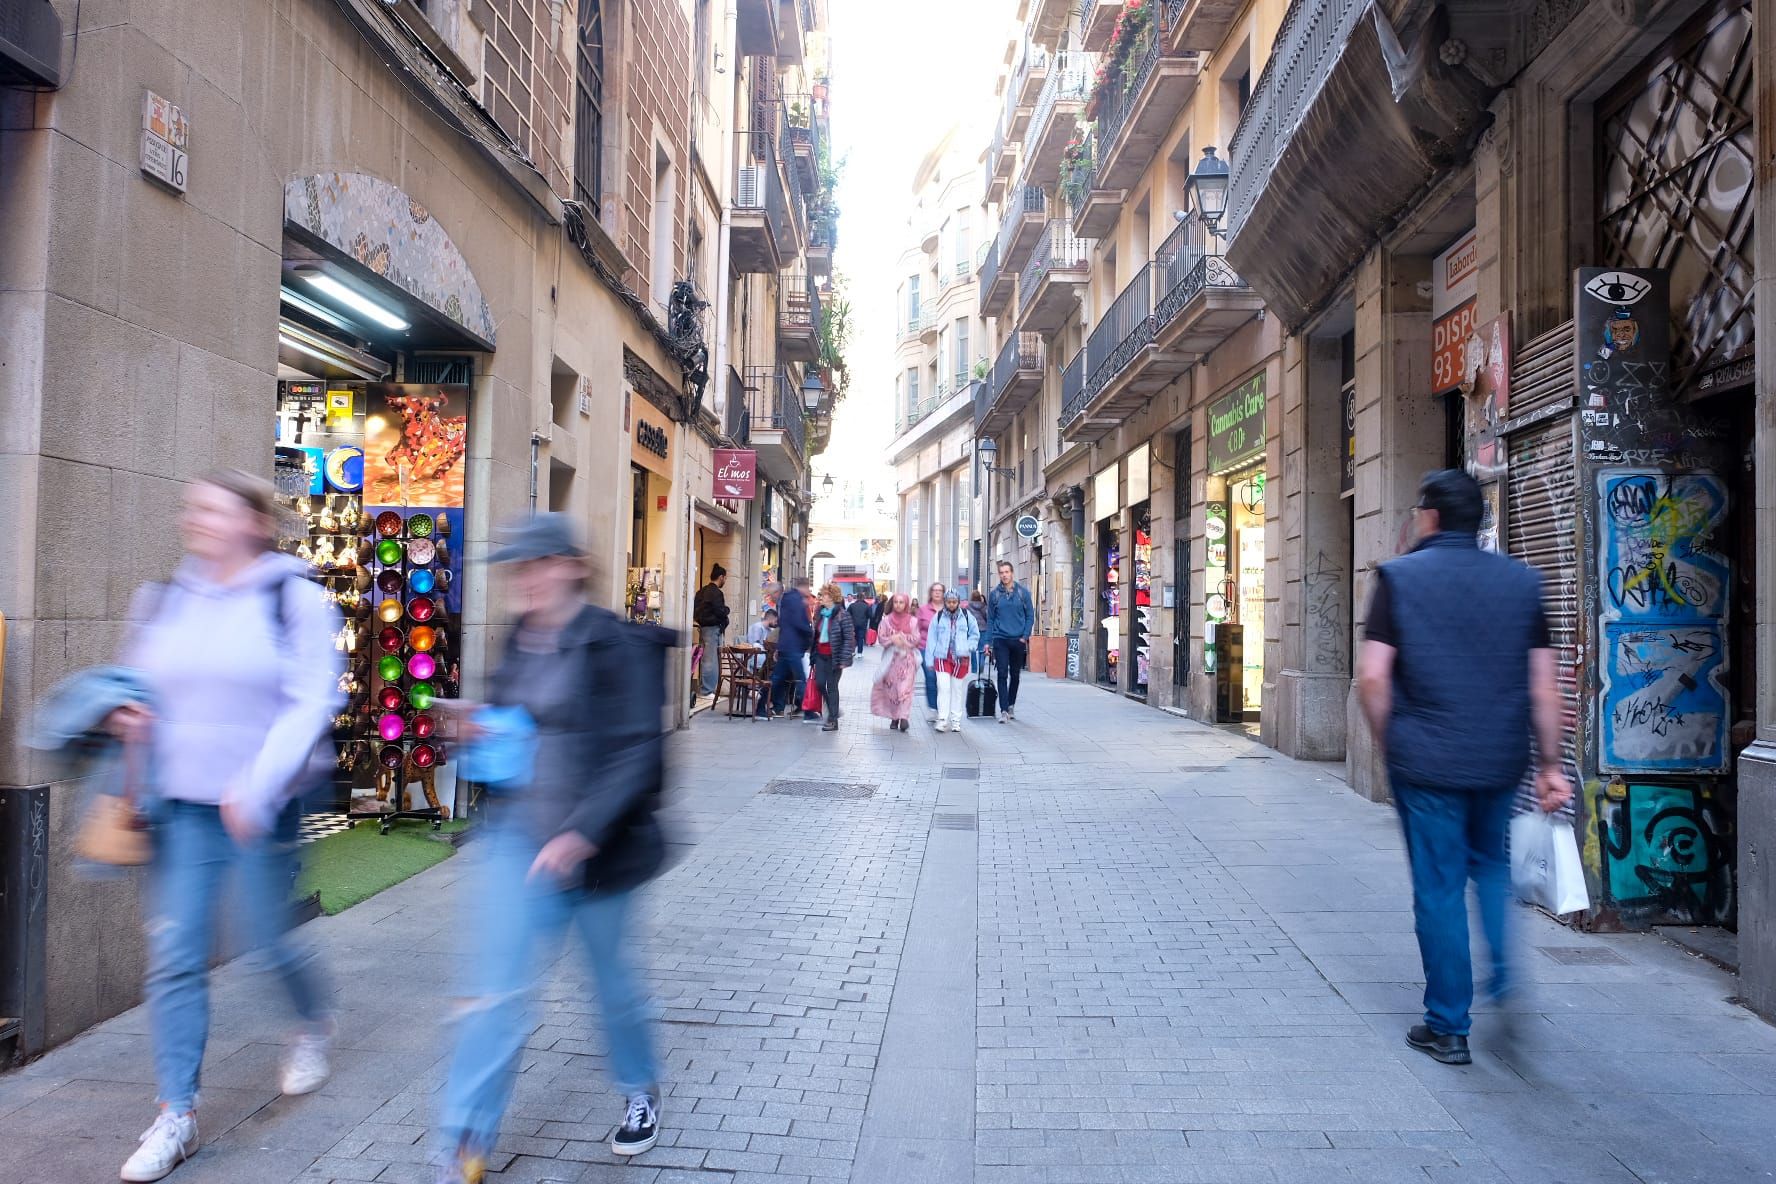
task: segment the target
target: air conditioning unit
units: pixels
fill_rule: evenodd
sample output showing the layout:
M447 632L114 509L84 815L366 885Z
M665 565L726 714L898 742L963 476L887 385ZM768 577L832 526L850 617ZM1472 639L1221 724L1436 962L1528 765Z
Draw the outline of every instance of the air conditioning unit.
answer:
M63 34L61 21L49 0L0 0L0 85L26 85L56 88L62 84L61 55Z

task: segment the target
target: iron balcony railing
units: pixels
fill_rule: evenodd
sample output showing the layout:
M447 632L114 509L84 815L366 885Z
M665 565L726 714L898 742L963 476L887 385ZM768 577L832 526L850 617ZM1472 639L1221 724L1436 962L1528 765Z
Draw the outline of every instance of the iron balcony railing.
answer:
M1320 91L1357 22L1368 9L1368 0L1294 0L1283 19L1269 58L1254 87L1229 146L1230 181L1226 211L1227 237L1236 237L1257 196L1265 184L1278 157Z
M1002 396L1019 371L1042 370L1043 346L1040 334L1032 332L1019 332L1009 336L996 357L991 374L992 400L996 402Z
M1057 53L1036 105L1024 143L1033 144L1042 140L1057 103L1064 100L1083 100L1089 92L1095 69L1095 55L1078 51Z
M1164 19L1164 29L1174 29L1181 18L1184 11L1193 0L1166 0L1163 7Z
M976 382L972 394L973 422L977 430L980 428L998 397L993 384L989 382Z
M1020 300L1033 293L1041 277L1051 270L1078 267L1086 262L1088 255L1087 243L1073 234L1070 223L1059 219L1051 219L1020 278Z
M1086 133L1082 143L1082 159L1090 162L1085 169L1086 177L1080 182L1071 181L1064 161L1061 176L1061 190L1068 196L1070 213L1074 223L1077 224L1096 184L1100 140L1095 127Z
M1141 269L1111 304L1092 331L1086 345L1088 401L1125 370L1137 354L1153 341L1154 327L1152 315L1153 299L1154 265L1149 263Z
M752 432L764 429L783 431L792 443L798 456L805 455L805 417L799 392L792 385L786 368L780 365L774 368L754 367L748 369L746 383L750 398Z
M1155 254L1153 266L1156 270L1155 331L1162 330L1173 322L1192 299L1207 288L1246 288L1246 284L1227 263L1221 252L1220 240L1211 236L1199 215L1193 213L1174 229Z
M1005 102L1002 114L1001 126L1008 127L1012 124L1017 109L1021 104L1022 90L1032 70L1043 68L1048 64L1048 52L1045 48L1033 45L1026 39L1022 45L1019 59L1007 81Z
M775 160L741 167L734 204L737 210L763 211L767 222L780 253L789 253L793 232L789 202L783 186L779 169Z
M1151 76L1161 57L1164 38L1162 30L1154 30L1144 56L1138 61L1130 61L1125 65L1123 78L1133 73L1132 82L1110 88L1114 91L1100 106L1095 131L1100 151L1107 154L1116 143L1132 109L1134 101Z
M822 311L820 290L811 276L800 272L783 274L779 289L780 315L779 320L781 331L818 332Z
M1081 414L1090 401L1090 393L1086 385L1086 350L1083 345L1062 371L1061 393L1062 397L1062 411L1059 422L1063 429Z
M1023 186L1008 196L1004 206L1004 213L995 240L996 258L1001 264L1009 255L1009 248L1018 226L1025 217L1031 214L1046 214L1048 209L1047 194L1038 186Z
M744 379L730 367L728 374L728 387L723 419L724 433L735 447L744 447L750 439L750 411L747 400L747 392Z
M978 271L979 286L983 293L990 289L998 276L1000 264L1000 243L996 240L984 245Z
M816 192L819 186L818 169L822 132L812 96L804 94L787 95L785 131L789 154L804 155L808 163L798 166L798 173L809 192ZM804 122L796 123L798 116Z

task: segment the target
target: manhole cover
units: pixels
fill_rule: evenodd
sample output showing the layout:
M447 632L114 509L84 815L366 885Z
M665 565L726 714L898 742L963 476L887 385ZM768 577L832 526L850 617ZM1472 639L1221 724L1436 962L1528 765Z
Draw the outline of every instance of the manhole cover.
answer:
M977 816L972 814L956 813L938 813L933 815L932 822L932 829L941 829L965 831L973 831L977 829Z
M979 780L979 768L972 766L945 766L943 773L943 779L966 780Z
M871 797L878 786L873 784L794 780L774 780L765 787L764 793L791 796L836 799L861 799Z
M1537 947L1545 954L1558 963L1569 965L1628 965L1627 961L1610 949L1598 947Z

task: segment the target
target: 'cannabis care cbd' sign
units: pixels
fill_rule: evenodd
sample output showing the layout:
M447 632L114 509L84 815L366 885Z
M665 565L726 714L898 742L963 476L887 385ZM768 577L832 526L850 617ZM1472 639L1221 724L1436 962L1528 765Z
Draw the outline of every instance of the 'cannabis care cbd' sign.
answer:
M1232 470L1262 453L1266 445L1265 376L1261 371L1232 392L1210 405L1208 409L1207 466L1209 473L1218 475Z

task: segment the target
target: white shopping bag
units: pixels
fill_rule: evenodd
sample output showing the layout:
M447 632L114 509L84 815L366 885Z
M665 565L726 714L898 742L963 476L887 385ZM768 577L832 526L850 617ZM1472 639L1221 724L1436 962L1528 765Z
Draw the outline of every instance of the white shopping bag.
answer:
M1536 809L1512 817L1509 835L1512 883L1520 898L1558 915L1589 909L1589 900L1577 842L1570 822Z

